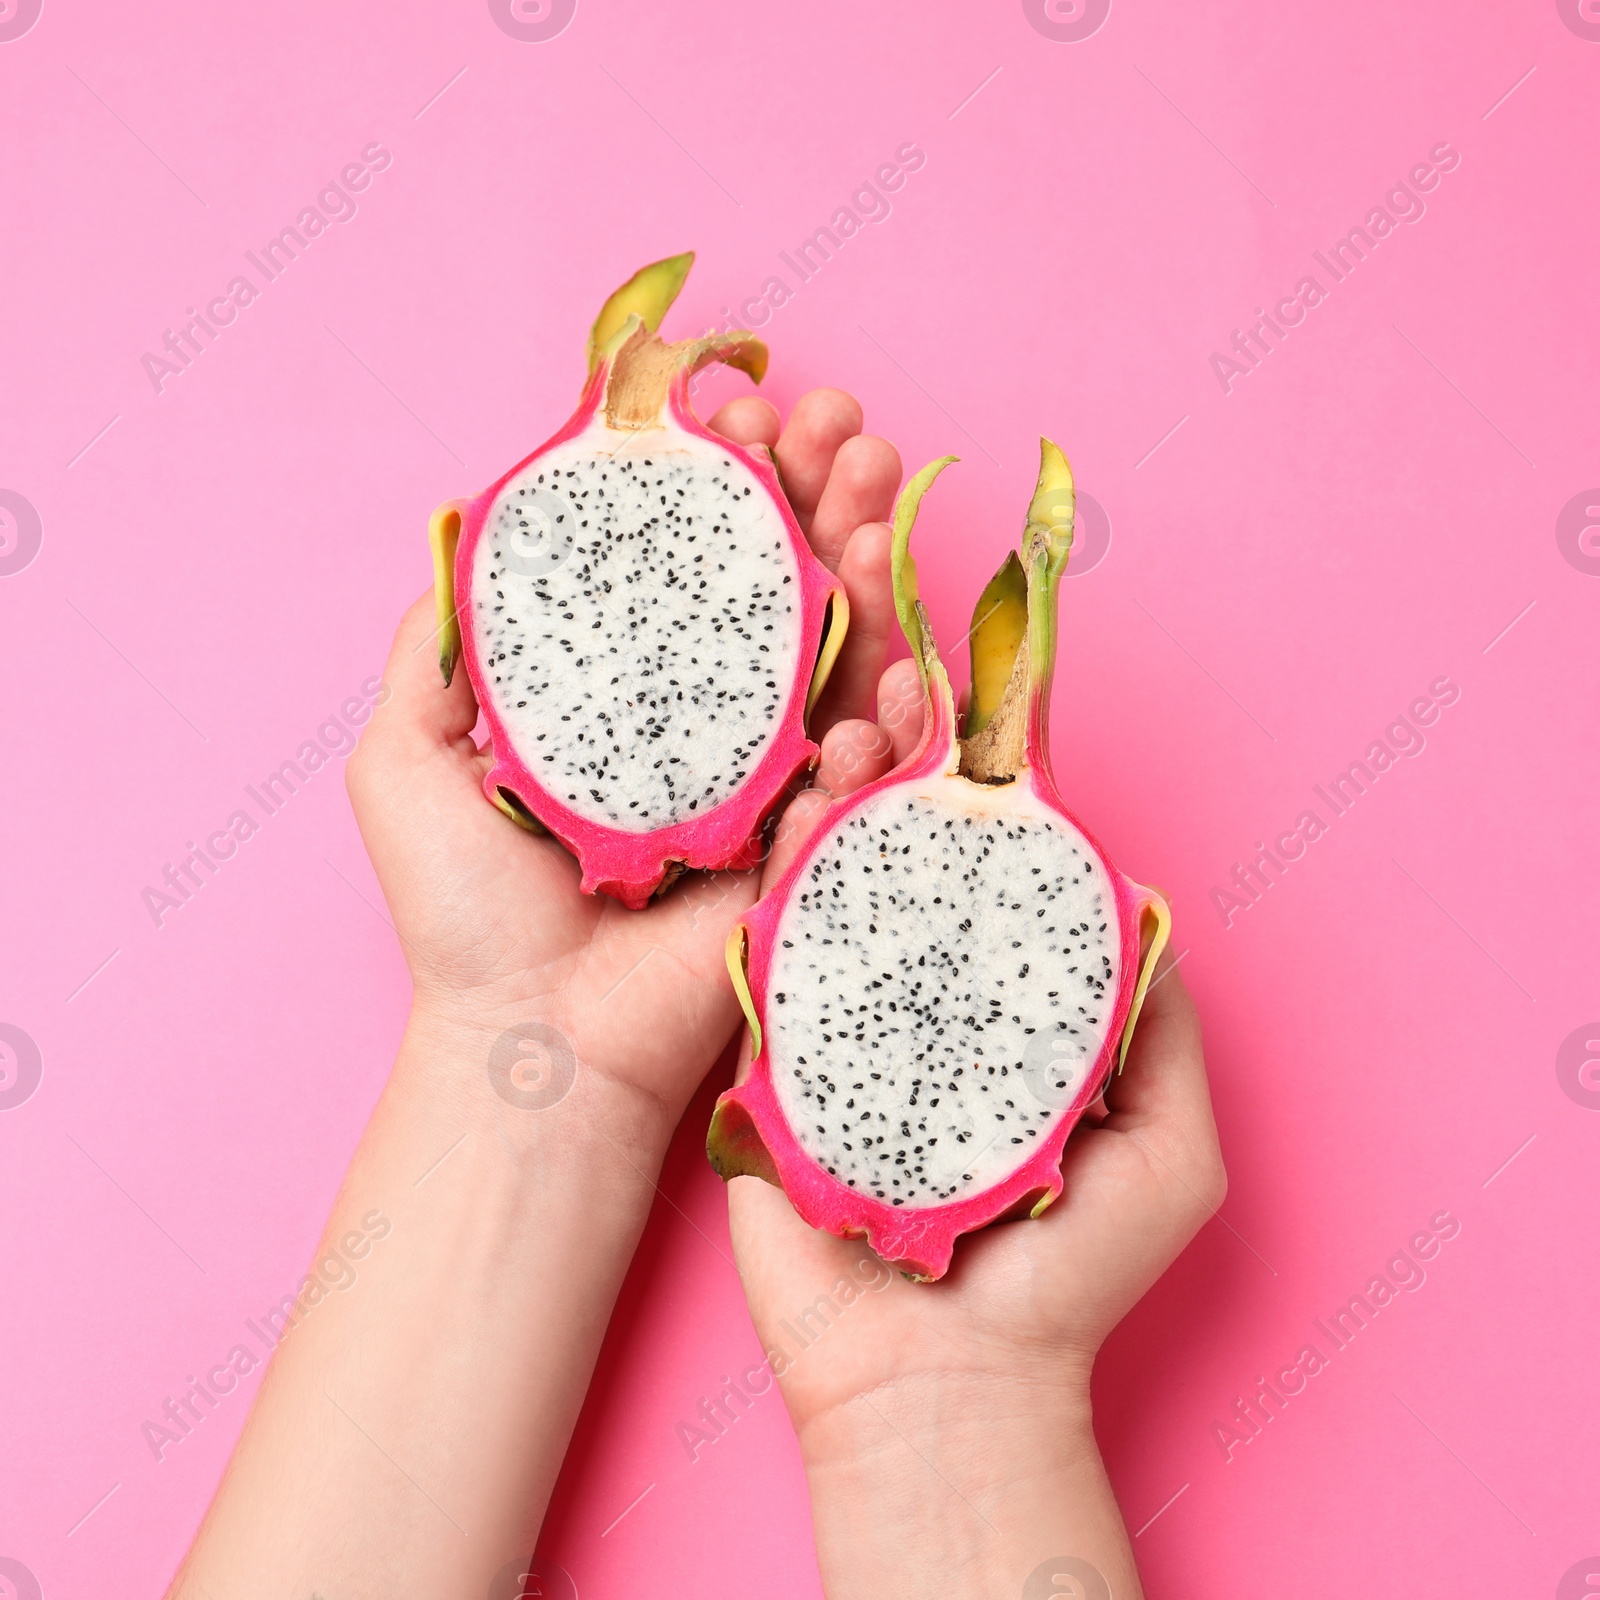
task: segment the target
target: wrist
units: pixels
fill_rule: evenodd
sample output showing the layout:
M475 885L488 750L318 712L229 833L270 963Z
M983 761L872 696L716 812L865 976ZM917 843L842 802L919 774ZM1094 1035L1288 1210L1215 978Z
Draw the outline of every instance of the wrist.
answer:
M979 1371L910 1373L856 1395L801 1423L797 1432L807 1473L837 1474L860 1469L864 1460L890 1440L900 1440L909 1461L921 1461L957 1482L969 1477L1002 1489L1015 1478L1033 1475L1042 1464L1078 1460L1097 1452L1092 1423L1088 1363L1069 1357L1058 1371L1038 1376L1001 1375ZM991 1445L1002 1440L1005 1454L990 1460Z
M390 1083L390 1093L429 1103L444 1126L491 1137L491 1144L508 1156L526 1159L530 1154L601 1177L613 1172L625 1181L630 1173L650 1191L683 1108L654 1092L596 1068L580 1056L556 1009L537 1000L468 1009L458 1004L422 1003L414 1003Z
M826 1592L830 1600L890 1600L938 1592L1015 1600L1038 1565L1063 1556L1089 1561L1120 1599L1140 1593L1126 1539L1095 1440L1086 1369L1026 1380L974 1374L930 1374L904 1379L856 1397L809 1421L800 1435Z
M487 1066L495 1028L417 1012L411 1019L393 1073L370 1119L301 1292L267 1319L279 1348L181 1592L273 1594L324 1592L486 1593L493 1573L531 1548L585 1393L612 1308L654 1198L662 1116L593 1074L577 1071L565 1094L542 1108L510 1103L495 1091Z

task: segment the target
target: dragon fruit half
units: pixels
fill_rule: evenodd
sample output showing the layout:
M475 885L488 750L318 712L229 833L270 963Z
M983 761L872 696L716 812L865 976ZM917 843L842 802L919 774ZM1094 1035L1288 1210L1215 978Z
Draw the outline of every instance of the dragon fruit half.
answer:
M848 620L844 590L813 555L784 497L770 455L711 434L690 409L688 381L707 362L722 361L760 380L766 368L766 346L744 330L666 344L654 332L683 285L694 257L687 253L646 266L609 298L589 334L589 376L575 414L557 434L478 497L441 505L431 521L442 672L447 684L462 654L493 742L485 793L516 822L554 834L579 859L584 892L602 891L637 909L686 869L749 866L759 859L761 824L796 773L817 758L804 721L835 659Z
M953 457L929 465L908 484L895 509L893 557L896 608L924 686L924 727L916 750L899 768L832 807L788 870L729 938L729 967L750 1027L753 1057L747 1077L717 1102L707 1153L723 1178L749 1173L780 1184L809 1225L859 1238L911 1277L936 1280L949 1268L955 1237L1004 1217L1039 1216L1064 1188L1060 1164L1067 1135L1124 1055L1170 920L1161 896L1126 879L1060 801L1046 743L1059 584L1073 539L1073 480L1064 454L1048 440L1022 540L980 596L971 633L972 686L963 735L918 589L908 543L922 494Z

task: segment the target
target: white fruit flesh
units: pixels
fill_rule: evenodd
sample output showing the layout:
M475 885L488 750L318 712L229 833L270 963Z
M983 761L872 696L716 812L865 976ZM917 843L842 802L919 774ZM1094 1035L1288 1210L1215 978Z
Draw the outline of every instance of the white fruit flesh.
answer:
M692 820L729 798L758 765L801 683L799 567L781 513L746 462L730 449L672 428L622 433L599 424L539 458L506 484L491 507L473 560L472 619L478 654L494 705L518 754L548 793L588 821L640 833Z
M989 789L952 775L935 775L885 790L829 830L780 919L767 993L765 1038L776 1095L801 1147L828 1172L864 1194L910 1208L943 1204L993 1186L1029 1158L1076 1097L1101 1054L1118 992L1121 942L1114 890L1104 864L1078 829L1031 793L1025 772L1017 782Z

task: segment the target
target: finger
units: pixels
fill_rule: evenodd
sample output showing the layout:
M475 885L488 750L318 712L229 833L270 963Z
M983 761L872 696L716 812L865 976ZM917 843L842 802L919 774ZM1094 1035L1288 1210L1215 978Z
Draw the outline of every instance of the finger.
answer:
M841 719L871 716L875 708L875 695L895 617L889 558L893 532L885 522L868 522L857 528L846 545L837 571L849 599L849 627L819 704L811 717L812 736Z
M877 721L890 734L894 764L899 765L914 750L921 735L924 712L924 693L916 665L908 658L892 664L883 674L878 687Z
M787 870L830 806L832 797L821 789L805 789L791 801L777 824L762 875L762 893L766 892Z
M770 402L758 396L743 396L730 401L718 410L706 425L713 431L731 440L745 445L760 444L771 447L776 444L781 430L778 411Z
M405 737L437 744L452 744L469 738L479 713L465 666L458 659L450 686L444 686L439 666L439 638L433 591L431 587L408 608L396 632L383 677L389 696L376 709L370 726L374 739Z
M838 389L817 389L801 397L774 449L786 492L802 529L809 532L811 521L824 490L835 456L843 442L861 432L862 410L853 397Z
M837 450L808 533L813 550L830 570L837 570L845 546L856 529L865 522L889 520L902 472L899 454L886 439L863 435L846 439Z
M863 719L851 719L837 724L824 736L814 786L836 799L844 797L888 772L892 764L892 742L887 732L875 722Z

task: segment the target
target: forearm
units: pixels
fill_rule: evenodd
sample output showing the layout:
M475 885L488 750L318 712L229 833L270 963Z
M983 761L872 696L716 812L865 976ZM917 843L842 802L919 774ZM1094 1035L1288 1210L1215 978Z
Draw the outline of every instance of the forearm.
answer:
M908 1600L930 1594L958 1594L967 1600L1135 1600L1142 1594L1126 1532L1093 1436L1085 1384L1082 1394L1021 1384L975 1384L973 1380L920 1379L865 1395L815 1420L802 1437L823 1584L829 1600Z
M494 1029L466 1032L414 1017L392 1076L348 1173L316 1259L323 1262L352 1233L365 1244L353 1285L304 1289L221 1488L172 1595L188 1600L280 1600L284 1595L483 1597L497 1571L530 1551L584 1395L609 1315L649 1208L670 1119L660 1105L580 1068L565 1097L542 1109L521 1108L493 1090L487 1067Z

